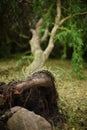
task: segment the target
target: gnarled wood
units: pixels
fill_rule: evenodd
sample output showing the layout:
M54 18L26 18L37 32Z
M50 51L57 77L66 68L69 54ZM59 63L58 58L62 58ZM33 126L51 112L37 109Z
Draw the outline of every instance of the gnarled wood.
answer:
M47 119L53 116L55 116L56 113L57 115L58 109L57 102L58 98L58 94L55 87L55 81L53 76L49 71L45 70L41 71L39 71L35 73L30 76L24 81L13 81L7 84L1 84L0 89L1 98L0 111L2 115L6 110L11 108L15 106L21 106L27 108L29 110L33 111L38 114L41 115Z
M27 67L25 71L27 76L32 73L34 73L34 72L39 70L42 69L42 68L44 65L50 54L51 53L54 46L54 39L59 26L59 23L61 15L61 1L59 0L57 0L57 13L55 19L55 23L53 29L52 28L51 32L48 45L46 49L44 51L40 48L42 47L40 46L43 41L45 41L48 35L48 26L47 26L43 36L41 37L40 35L41 31L41 27L43 23L43 19L42 18L37 22L36 27L35 29L31 29L32 34L32 38L29 42L29 43L31 47L31 51L34 56L34 60L29 67Z

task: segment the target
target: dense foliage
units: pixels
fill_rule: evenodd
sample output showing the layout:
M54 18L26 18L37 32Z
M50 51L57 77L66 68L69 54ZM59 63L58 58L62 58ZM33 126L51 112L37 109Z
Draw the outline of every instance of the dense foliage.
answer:
M54 20L56 12L56 0L38 0L38 3L37 0L1 0L0 3L0 14L1 18L0 23L0 57L7 57L12 54L14 53L18 53L27 51L29 50L28 43L29 39L31 38L31 34L29 30L32 26L34 28L37 21L40 17L43 17L44 21L44 24L42 30L42 34L46 23L49 23L49 27L50 31L51 29L54 24ZM87 60L87 36L86 38L87 30L87 14L83 15L79 15L72 17L66 21L64 23L60 28L55 38L55 39L54 43L58 51L54 48L52 55L57 56L60 58L61 56L63 59L67 58L71 58L72 60L73 69L76 73L80 71L82 68L82 64L83 60ZM85 0L84 1L80 0L75 1L71 0L67 0L65 1L63 0L61 4L62 6L61 10L62 10L61 18L64 18L68 16L73 16L71 15L81 13L87 11L87 1ZM44 43L47 44L47 43L48 42ZM45 44L43 47L44 48Z

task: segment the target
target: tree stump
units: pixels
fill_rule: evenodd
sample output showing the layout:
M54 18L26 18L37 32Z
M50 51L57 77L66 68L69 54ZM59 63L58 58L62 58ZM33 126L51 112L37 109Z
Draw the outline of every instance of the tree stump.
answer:
M53 119L54 122L54 118L58 113L58 107L57 103L59 96L58 98L58 93L57 93L55 85L55 81L54 76L50 72L46 70L43 70L41 71L36 72L27 78L26 80L22 81L16 81L14 80L8 83L9 84L4 83L0 83L0 115L1 115L3 115L5 112L15 106L20 106L25 108L29 110L29 111L33 111L37 114L41 115L42 116L49 121L49 120ZM1 116L0 119L1 121L2 117L2 116ZM5 116L6 118L6 115Z

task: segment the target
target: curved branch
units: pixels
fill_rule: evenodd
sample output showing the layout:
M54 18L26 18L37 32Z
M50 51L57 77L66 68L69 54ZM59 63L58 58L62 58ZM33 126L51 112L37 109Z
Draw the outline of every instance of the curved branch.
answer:
M47 28L45 30L43 37L41 39L41 43L45 41L48 35L49 30L48 29L48 25Z
M44 54L46 58L47 59L51 52L54 46L53 41L55 37L57 30L59 26L61 14L61 1L59 0L57 0L57 14L55 20L55 24L51 32L51 33L48 46L44 52Z
M66 21L71 18L75 17L76 16L87 14L87 12L83 12L81 13L77 13L66 17L60 21L60 25L61 25Z
M61 13L61 1L59 0L57 0L57 14L55 20L55 24L59 24Z
M29 78L25 81L21 83L17 84L13 90L13 93L16 94L21 94L23 92L32 88L42 87L46 88L44 87L48 88L52 87L54 82L54 78L52 74L51 76L51 72L50 74L49 72L44 70L45 71L39 71L35 73L30 77L27 77Z
M36 25L36 28L40 27L42 25L43 21L43 20L44 19L40 18Z
M41 32L41 30L40 30L43 23L43 19L41 18L40 18L36 25L36 32L38 35L39 36Z
M29 36L28 36L24 34L20 33L19 36L25 39L29 39Z

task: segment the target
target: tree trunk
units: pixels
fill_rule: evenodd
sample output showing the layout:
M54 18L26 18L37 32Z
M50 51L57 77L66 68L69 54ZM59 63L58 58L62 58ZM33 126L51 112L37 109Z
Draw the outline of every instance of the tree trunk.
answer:
M61 9L61 1L59 0L57 0L57 14L55 18L55 22L54 26L51 31L51 36L50 34L49 42L47 48L43 51L40 46L43 41L45 41L48 35L48 27L47 27L43 36L44 37L40 37L41 30L40 30L43 23L43 19L42 18L37 22L36 27L35 29L31 29L32 34L32 38L29 42L29 43L31 47L31 51L34 57L34 61L30 64L31 65L27 67L25 71L27 77L30 73L31 74L41 69L42 69L42 68L44 65L49 56L52 51L54 47L54 39L60 23Z
M34 60L29 66L29 67L26 68L26 72L27 76L30 74L31 74L39 70L41 70L45 63L46 59L44 54L42 50L41 50L39 51L38 51L35 53Z
M38 114L44 117L48 120L51 119L55 124L57 120L52 120L55 119L61 119L57 116L59 116L58 101L59 97L55 86L55 80L53 74L48 71L44 70L33 73L30 77L29 75L24 81L16 81L14 80L8 83L8 84L1 82L0 85L0 127L1 125L1 121L6 122L6 121L15 111L11 113L11 111L6 111L15 106L20 106L26 108L30 111L33 111ZM5 112L7 113L4 113Z

